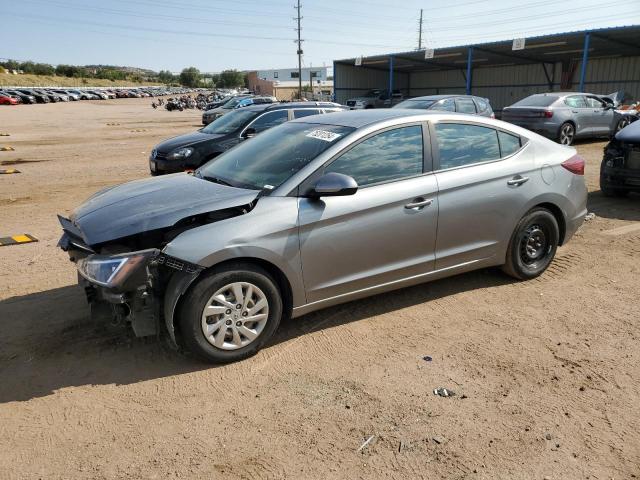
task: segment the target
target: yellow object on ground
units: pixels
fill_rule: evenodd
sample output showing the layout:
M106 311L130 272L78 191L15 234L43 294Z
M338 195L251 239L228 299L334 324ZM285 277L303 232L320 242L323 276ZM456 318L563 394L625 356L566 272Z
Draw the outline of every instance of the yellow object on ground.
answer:
M7 237L0 237L0 246L5 246L18 244L38 242L38 239L28 234L20 234L16 235Z

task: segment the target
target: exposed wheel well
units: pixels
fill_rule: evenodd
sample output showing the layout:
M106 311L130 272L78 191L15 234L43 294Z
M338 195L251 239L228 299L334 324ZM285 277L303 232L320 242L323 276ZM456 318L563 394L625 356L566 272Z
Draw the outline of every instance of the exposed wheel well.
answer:
M225 268L236 265L241 268L244 265L256 265L267 271L273 278L276 282L279 289L282 295L283 305L283 320L288 319L292 313L293 303L292 288L289 281L283 272L275 265L265 260L251 257L239 257L216 264L204 270L201 274L202 275L217 269ZM180 305L188 290L190 290L197 283L197 279L180 297L176 305L175 312L179 311ZM177 320L174 313L173 323L175 327Z
M566 231L566 222L563 214L561 209L557 205L550 203L542 203L534 207L544 208L550 211L554 216L558 224L559 230L559 244L560 246L564 244L565 235Z

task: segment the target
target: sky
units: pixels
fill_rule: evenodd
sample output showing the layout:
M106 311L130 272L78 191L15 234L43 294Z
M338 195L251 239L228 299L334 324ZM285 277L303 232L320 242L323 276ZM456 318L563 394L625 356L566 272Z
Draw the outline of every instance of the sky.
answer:
M0 15L3 19L0 29L0 59L30 60L54 64L105 64L177 71L193 65L204 72L218 72L225 69L251 70L297 67L294 0L0 0ZM574 0L567 2L552 0L302 0L303 66L332 66L333 60L359 56L412 50L418 47L418 19L423 8L423 47L434 48L612 26L640 24L640 0Z

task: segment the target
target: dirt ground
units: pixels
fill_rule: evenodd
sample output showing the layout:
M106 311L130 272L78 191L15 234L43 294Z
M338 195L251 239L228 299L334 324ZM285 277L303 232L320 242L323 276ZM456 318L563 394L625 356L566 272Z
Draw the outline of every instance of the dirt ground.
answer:
M0 152L0 162L15 163L21 174L0 176L0 236L28 233L38 237L39 243L0 247L0 479L20 479L203 478L389 479L623 479L640 477L640 286L640 196L609 200L600 194L597 179L603 142L583 142L576 148L588 160L589 210L596 214L559 253L547 273L532 282L516 282L492 268L336 307L285 323L271 344L251 360L214 368L168 350L155 339L142 340L89 322L87 307L72 264L55 246L61 232L55 214L67 214L98 188L148 175L147 158L152 146L166 137L197 129L200 120L198 111L172 112L151 109L149 98L1 108L0 145L14 146L15 152ZM445 398L433 395L434 387L450 387L457 396Z

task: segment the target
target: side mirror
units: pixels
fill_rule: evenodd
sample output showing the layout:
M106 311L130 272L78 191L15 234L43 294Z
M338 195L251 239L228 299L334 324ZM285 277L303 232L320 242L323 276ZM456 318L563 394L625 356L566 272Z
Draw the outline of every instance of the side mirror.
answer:
M605 104L604 110L611 110L615 109L614 105L612 104L607 104L609 103Z
M334 172L330 172L322 176L317 182L315 186L308 196L317 198L321 197L336 196L346 196L355 194L358 189L358 184L352 177L342 174Z
M254 137L257 133L255 128L249 127L242 133L242 137L246 139Z

